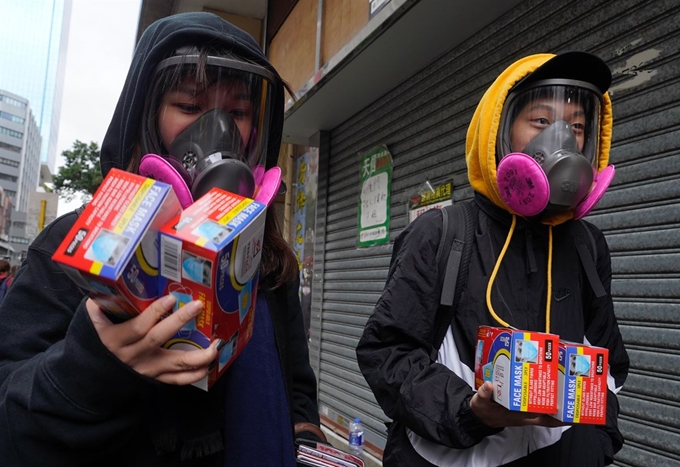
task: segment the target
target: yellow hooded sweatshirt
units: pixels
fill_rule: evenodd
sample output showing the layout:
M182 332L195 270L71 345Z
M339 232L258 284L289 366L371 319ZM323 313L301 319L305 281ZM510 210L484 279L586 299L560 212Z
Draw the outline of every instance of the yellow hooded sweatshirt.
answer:
M515 62L502 72L485 93L477 107L468 129L466 141L466 159L469 180L473 189L491 200L494 204L511 213L517 214L508 207L501 198L497 182L496 151L496 142L503 106L510 90L515 84L554 56L553 54L538 54L523 58ZM598 164L598 173L608 166L612 132L612 108L609 96L606 92L603 97L603 105L600 112ZM546 225L557 225L573 218L573 210L552 215L541 220Z
M511 326L495 313L491 300L491 293L494 281L510 242L515 226L517 213L508 207L501 197L497 183L496 149L497 136L504 104L510 90L516 83L552 58L554 54L539 54L523 58L515 62L502 72L485 93L477 107L468 129L466 141L466 159L469 180L473 189L486 197L499 207L513 214L513 221L505 245L499 255L494 269L488 282L486 298L488 310L497 322L504 326ZM605 92L600 113L599 132L598 173L608 166L613 121L610 96ZM550 320L552 277L552 227L563 223L573 218L574 212L570 210L543 217L540 222L549 226L549 238L546 319L546 332L550 332Z

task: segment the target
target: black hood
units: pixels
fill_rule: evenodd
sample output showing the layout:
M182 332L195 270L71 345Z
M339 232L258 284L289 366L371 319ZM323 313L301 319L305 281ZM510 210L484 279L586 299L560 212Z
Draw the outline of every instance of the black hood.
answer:
M276 165L282 136L284 100L284 90L281 79L256 42L250 35L211 13L199 12L179 14L163 18L150 25L144 32L137 45L127 77L112 119L103 141L100 155L102 172L105 177L111 168L125 169L131 160L135 143L139 138L145 103L154 72L160 61L172 55L180 46L200 46L206 44L230 50L235 54L252 61L266 68L276 76L277 80L274 92L273 116L270 128L266 160L267 168Z

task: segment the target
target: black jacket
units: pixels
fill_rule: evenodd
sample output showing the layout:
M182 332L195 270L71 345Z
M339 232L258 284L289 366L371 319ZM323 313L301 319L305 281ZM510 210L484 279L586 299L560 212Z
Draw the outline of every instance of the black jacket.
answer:
M607 425L603 427L576 425L560 434L560 429L530 428L493 429L483 424L468 408L473 392L474 351L478 325L498 326L486 308L486 286L509 230L511 215L477 193L475 200L479 210L467 285L436 363L430 360L430 350L440 291L437 287L438 273L435 258L441 235L442 221L439 211L428 212L410 225L397 238L386 286L367 324L357 349L359 366L385 413L394 420L389 431L384 461L385 466L475 465L540 465L585 467L609 462L624 442L617 427L618 403L614 392L622 386L628 371L628 360L614 314L610 291L611 267L608 247L602 233L593 225L586 223L596 241L598 273L607 293L602 299L595 298L582 268L566 223L553 228L553 258L551 331L568 340L606 347L610 350L611 379L607 411ZM546 322L547 226L520 220L494 283L492 298L496 314L518 329L544 331Z
M196 465L204 466L221 465L221 454L178 465L179 451L157 457L155 450L165 441L160 436L171 436L170 444L188 443L215 430L218 437L222 421L221 400L225 396L218 385L206 393L195 388L165 385L139 375L109 352L100 341L84 305L84 295L50 257L77 218L76 213L69 213L50 224L29 247L28 255L0 309L0 463L3 467L150 466ZM310 422L319 425L315 377L310 366L296 283L275 292L262 287L270 309L292 417L291 423ZM173 408L173 416L163 418L159 416L169 405ZM158 423L162 419L163 423L174 420L175 427Z

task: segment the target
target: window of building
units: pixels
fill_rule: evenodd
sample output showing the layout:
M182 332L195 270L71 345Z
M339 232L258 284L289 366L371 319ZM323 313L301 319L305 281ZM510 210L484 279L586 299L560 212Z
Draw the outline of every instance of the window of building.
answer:
M20 166L20 162L4 158L0 157L0 164L5 165L12 167L18 167Z
M5 134L19 139L23 138L23 133L0 126L0 134Z
M16 183L18 181L18 177L2 173L0 173L0 179L3 180L11 181Z
M1 111L0 112L0 118L2 118L10 121L16 123L24 125L25 119L7 112Z
M14 152L21 154L21 147L20 147L6 143L0 141L0 149L5 149Z
M23 109L26 108L26 103L22 102L19 101L8 96L1 94L0 95L0 101L4 102L10 105L12 105Z

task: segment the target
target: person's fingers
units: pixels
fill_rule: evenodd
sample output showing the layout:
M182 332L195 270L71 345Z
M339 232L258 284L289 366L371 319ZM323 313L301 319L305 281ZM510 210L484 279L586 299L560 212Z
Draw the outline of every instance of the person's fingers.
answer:
M548 415L544 414L521 412L513 412L512 415L513 420L512 421L513 426L522 426L526 425L550 427L556 427L565 426L568 425Z
M513 412L510 417L511 417L511 426L522 426L529 425L536 426L540 425L540 416L533 414L522 412Z
M487 400L491 400L493 395L494 387L492 383L488 381L486 381L478 390L477 392L480 397L481 398Z
M566 424L548 415L535 413L511 411L496 403L492 400L494 388L492 382L485 382L478 390L472 398L470 402L470 407L475 415L481 419L484 423L492 427L502 427L531 425L536 426L554 427L565 426Z
M156 349L153 358L147 358L134 365L136 371L148 377L160 380L160 376L166 374L175 374L185 372L194 373L202 369L208 369L213 362L217 360L217 347L220 340L216 340L207 349L184 350L160 349Z
M475 415L486 424L493 427L496 421L492 414L499 409L493 406L497 405L492 401L492 397L494 388L492 382L485 382L475 393L470 401L470 408Z
M536 420L538 425L548 427L556 427L567 426L568 424L561 421L551 416L542 414Z
M176 301L175 297L171 295L167 295L153 302L146 310L135 317L119 325L126 330L121 333L121 345L129 345L143 339L148 335L150 331L164 316L170 312ZM161 346L167 339L157 345Z
M203 309L203 303L199 300L195 300L186 304L154 326L146 335L147 341L153 346L161 346L173 336L186 324L197 316Z
M91 321L93 324L96 330L109 326L113 324L108 318L98 305L92 299L88 298L86 301L86 308Z
M195 383L207 375L212 364L217 360L218 353L217 349L221 341L217 338L207 349L185 350L172 350L161 347L186 324L202 311L204 304L200 301L193 301L179 308L174 314L171 311L176 299L172 296L166 296L156 301L138 316L123 323L114 325L106 316L95 302L88 299L86 307L91 319L102 339L116 344L111 349L118 358L132 367L138 373L168 384L185 385Z
M208 367L204 367L195 370L178 372L163 373L157 376L156 380L167 384L180 385L189 385L201 380L208 375Z
M167 350L167 358L170 364L165 371L171 372L191 370L194 370L201 367L207 367L216 359L217 355L216 346L212 345L205 349L187 350Z

